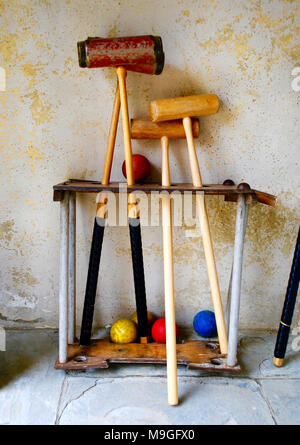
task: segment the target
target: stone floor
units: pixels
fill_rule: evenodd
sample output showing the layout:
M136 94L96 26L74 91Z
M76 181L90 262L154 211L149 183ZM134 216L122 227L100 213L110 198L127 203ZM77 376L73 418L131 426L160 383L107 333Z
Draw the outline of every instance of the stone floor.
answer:
M6 352L0 352L0 424L97 424L114 425L129 424L166 425L239 424L300 424L300 352L294 352L291 348L287 351L285 366L281 368L274 367L272 363L273 350L276 336L276 332L246 331L241 333L239 352L239 358L242 369L241 375L235 377L207 374L197 371L190 371L183 367L179 368L179 390L180 404L176 407L169 407L167 403L166 380L166 371L164 366L150 365L115 365L106 370L93 370L66 373L53 368L57 353L57 333L49 330L31 330L23 331L11 330L6 332Z

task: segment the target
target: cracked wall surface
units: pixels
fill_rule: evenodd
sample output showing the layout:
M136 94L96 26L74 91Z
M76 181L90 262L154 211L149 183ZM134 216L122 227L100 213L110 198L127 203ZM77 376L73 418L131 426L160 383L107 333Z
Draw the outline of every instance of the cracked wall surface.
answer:
M259 204L250 210L246 241L241 309L242 327L261 328L277 328L287 283L299 221L299 180L298 93L292 89L292 71L300 60L299 27L299 1L275 0L252 1L216 0L149 1L70 0L0 0L0 66L6 69L6 92L0 92L1 207L0 226L1 268L0 323L6 326L57 327L58 319L59 205L52 202L52 186L69 178L100 180L116 81L114 69L87 70L79 68L76 42L96 35L107 37L148 34L162 36L166 59L165 69L160 76L148 76L130 72L127 77L130 113L132 117L146 117L148 101L156 98L205 93L217 93L221 102L219 113L200 120L200 136L196 146L204 183L221 183L228 177L236 182L247 181L257 189L278 195L278 205L273 209ZM134 311L134 299L128 228L107 228L105 235L96 308L96 325L103 326ZM190 326L197 310L212 308L201 239L185 236L184 228L174 228L174 239L177 318L179 324ZM226 203L219 197L209 197L207 201L222 296L225 301L231 266L235 203ZM158 315L163 313L162 241L160 228L143 227L143 241L148 308ZM78 195L77 252L77 317L80 322L95 205L95 195ZM190 182L188 159L184 141L173 141L170 152L172 181ZM147 155L153 164L153 180L159 180L161 163L159 141L133 141L133 152ZM124 159L121 127L119 126L111 180L122 180L121 165ZM297 305L295 324L300 319Z

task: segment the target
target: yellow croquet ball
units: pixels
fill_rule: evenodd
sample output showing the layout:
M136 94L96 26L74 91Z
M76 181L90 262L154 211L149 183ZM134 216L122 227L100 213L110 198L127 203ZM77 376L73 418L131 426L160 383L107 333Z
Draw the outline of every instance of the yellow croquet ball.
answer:
M136 324L131 320L125 319L120 319L114 323L111 328L110 333L111 340L115 343L122 343L124 344L134 342L137 338L138 333Z
M148 326L151 327L154 321L154 317L152 313L148 311L147 312ZM137 318L137 312L135 312L130 316L130 320L131 320L135 323L137 324L138 323Z

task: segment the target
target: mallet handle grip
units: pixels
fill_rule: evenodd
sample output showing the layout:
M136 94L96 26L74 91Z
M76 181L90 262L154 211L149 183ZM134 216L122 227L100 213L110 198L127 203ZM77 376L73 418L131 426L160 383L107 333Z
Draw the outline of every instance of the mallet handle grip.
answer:
M178 405L177 371L176 342L175 311L174 286L173 248L172 235L172 220L170 196L167 194L162 194L162 216L163 238L164 266L164 280L165 302L166 334L167 377L168 393L168 403L171 405ZM162 157L162 186L170 186L169 155L169 144L168 137L161 137Z
M104 231L104 227L105 219L97 221L97 216L94 221L94 225L91 248L90 253L89 264L85 295L80 338L80 345L89 345L91 336L95 301L99 271L99 267L101 255ZM101 225L97 222L103 223Z
M202 236L204 252L207 265L208 274L211 290L217 328L221 352L223 354L227 354L228 344L225 321L220 293L216 267L212 243L207 212L205 203L204 194L196 194L196 202L200 225ZM202 181L197 157L194 144L194 140L192 135L191 118L185 117L183 120L183 124L186 132L188 149L192 174L193 186L202 186Z

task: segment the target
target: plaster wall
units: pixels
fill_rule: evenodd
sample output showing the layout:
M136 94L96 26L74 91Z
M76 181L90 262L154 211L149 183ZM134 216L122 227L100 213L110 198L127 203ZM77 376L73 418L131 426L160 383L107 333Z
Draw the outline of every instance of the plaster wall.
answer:
M153 34L162 36L166 59L165 69L159 77L129 73L127 79L131 117L146 117L148 101L157 98L215 92L222 102L217 115L202 118L200 137L196 144L204 183L221 183L229 177L237 183L245 181L257 188L279 196L275 209L260 205L251 208L246 240L241 311L241 326L249 328L274 328L278 325L299 223L299 92L292 89L292 70L299 65L300 54L299 33L299 1L277 0L250 1L246 0L163 0L88 0L84 2L77 0L0 0L0 66L6 69L6 92L0 92L1 205L0 218L0 321L4 326L25 327L56 327L58 322L59 204L52 201L52 186L69 178L100 180L116 82L114 69L82 70L78 64L76 42L91 36L113 36ZM96 324L105 325L134 311L134 300L128 228L107 228L104 241L96 311ZM179 324L189 326L198 310L212 307L200 237L187 237L183 228L175 228L174 233L177 320ZM235 204L224 202L222 198L212 197L207 199L222 296L225 301L231 266ZM160 228L143 227L143 242L148 308L158 315L163 313L162 241ZM77 210L77 287L79 324L86 279L96 195L79 195ZM185 141L174 141L171 148L172 181L191 182ZM161 163L159 142L133 142L133 152L148 155L153 165L153 180L159 180ZM111 180L123 180L120 167L123 160L122 132L120 124ZM295 324L300 318L298 305Z

